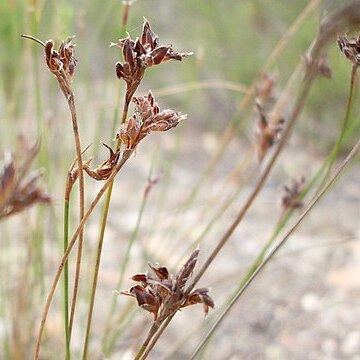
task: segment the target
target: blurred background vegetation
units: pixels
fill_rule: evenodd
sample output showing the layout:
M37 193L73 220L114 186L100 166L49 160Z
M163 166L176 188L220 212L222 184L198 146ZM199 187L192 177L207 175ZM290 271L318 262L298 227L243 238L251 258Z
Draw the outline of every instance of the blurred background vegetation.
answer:
M119 0L100 1L96 0L0 0L0 150L15 149L18 134L24 134L30 143L41 137L42 144L37 166L45 169L44 182L56 201L50 209L39 208L1 226L1 247L12 251L2 252L0 260L0 339L0 358L13 353L10 349L18 331L19 348L32 347L34 335L31 331L38 320L48 285L61 252L62 210L62 197L67 168L75 155L68 110L55 80L46 68L42 48L30 41L20 38L20 34L32 35L44 41L54 39L57 45L68 36L75 34L77 66L73 82L83 147L93 141L91 155L99 153L98 160L104 158L106 151L100 147L100 140L110 144L114 136L114 118L122 101L119 91L119 82L115 75L115 63L122 59L117 48L109 48L109 44L119 39L122 26L123 3ZM238 108L246 90L257 77L273 50L282 38L289 36L289 29L308 4L316 1L292 0L222 0L137 0L132 3L129 15L127 30L133 38L140 34L144 15L163 44L171 43L176 51L194 51L194 55L180 64L173 62L148 70L137 94L142 94L151 88L161 107L170 108L189 114L186 126L179 126L171 135L159 136L141 145L139 151L149 160L130 165L125 174L136 181L119 187L126 193L129 210L124 213L117 208L109 222L113 225L122 219L125 233L129 235L134 227L142 194L139 188L144 188L155 146L159 146L157 165L164 178L150 218L156 220L155 211L160 211L167 199L173 197L180 202L185 196L176 186L183 180L187 194L200 175L200 170L217 150L219 136L231 120L237 122L235 138L245 147L254 139L254 118L253 103L239 113ZM335 42L330 48L328 59L333 71L333 79L318 78L314 86L293 138L298 150L311 152L314 158L325 156L338 136L348 94L351 65L342 57ZM316 35L323 14L340 2L334 1L318 1L318 5L302 22L275 63L268 69L276 79L276 96L284 88ZM287 92L285 113L291 109L296 91L301 80L301 75ZM21 319L30 331L24 335L19 322L9 333L10 323L17 324L16 314L23 314ZM96 221L89 226L90 247L94 247L97 225ZM219 171L222 176L235 165L228 160ZM172 168L174 159L179 160L181 175ZM113 288L113 281L106 293L99 296L104 302ZM155 236L157 224L152 224L147 236ZM156 258L156 245L148 251L149 258ZM20 349L13 359L29 358ZM44 358L51 358L52 349L50 345L44 352ZM82 336L83 329L74 335L74 344L82 343L76 336ZM50 239L51 248L43 251L44 241ZM175 249L178 244L170 244L167 254ZM95 193L95 186L89 186L90 195ZM239 155L232 149L230 153L233 159ZM25 298L19 298L19 294L32 294ZM74 204L73 224L77 209ZM18 300L9 307L13 297ZM58 345L53 338L48 343ZM84 266L88 272L91 264ZM79 316L85 317L81 309Z
M72 34L76 35L78 65L74 85L82 97L78 106L87 122L108 122L112 115L117 82L114 76L114 64L118 59L117 49L108 48L109 42L118 40L121 28L122 6L121 1L108 1L104 3L95 1L14 1L1 1L1 40L0 44L1 68L1 130L15 134L19 127L6 125L15 122L20 126L25 122L29 123L36 112L36 92L41 93L41 103L37 111L49 124L49 130L56 126L51 119L58 110L57 100L58 94L55 82L50 82L43 68L41 51L19 37L20 33L28 33L43 40L52 39L59 41ZM216 81L225 87L228 82L245 86L249 85L262 67L276 45L308 2L302 0L269 2L265 0L245 1L186 0L182 1L141 0L134 3L130 12L128 30L131 35L138 35L142 22L142 16L146 16L161 37L163 43L172 43L175 49L191 49L196 55L179 69L178 64L170 63L165 67L153 69L147 73L143 87L155 89L202 81ZM320 80L313 89L304 128L306 135L314 136L327 144L335 135L337 130L336 123L341 111L335 103L343 103L346 93L349 75L348 66L338 54L335 43L330 52L330 62L335 71L333 81ZM222 129L236 111L241 95L237 90L214 89L182 91L165 99L171 104L187 104L185 111L191 114L193 126L216 130ZM321 16L328 6L322 5L308 17L271 70L276 76L280 88L286 82L311 42L317 30ZM40 88L36 88L34 82L36 73L40 73ZM333 119L329 118L327 110L331 104ZM241 114L238 121L243 121L246 114ZM36 56L31 57L30 52L35 52Z

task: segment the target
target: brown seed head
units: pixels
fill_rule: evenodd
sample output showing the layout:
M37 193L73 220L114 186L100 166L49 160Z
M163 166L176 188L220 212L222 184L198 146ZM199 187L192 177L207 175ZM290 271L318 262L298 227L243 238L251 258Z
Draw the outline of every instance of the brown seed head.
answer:
M281 131L283 127L284 121L283 119L278 120L277 124L268 123L267 116L264 111L260 103L257 100L256 105L256 109L258 113L258 126L256 134L256 145L259 161L262 161L265 156L270 148L279 140Z
M75 35L69 37L64 41L61 44L58 51L54 50L54 40L48 40L45 45L45 56L47 65L50 71L57 77L63 68L70 80L74 73L77 60L73 55L75 45L71 43L75 36Z
M123 58L123 63L119 62L116 63L116 74L119 79L124 79L127 84L127 92L126 101L129 103L136 89L140 83L144 74L146 68L171 60L176 60L180 61L185 57L193 54L190 52L182 52L178 53L173 50L171 45L165 45L159 46L159 39L152 30L149 22L144 18L143 30L141 36L135 40L131 39L130 35L123 39L121 39L116 43L111 43L111 46L116 46L122 48Z
M87 161L83 162L83 168L89 176L98 181L107 180L111 174L119 159L120 153L119 151L115 152L109 146L104 143L102 143L109 151L109 158L94 169L91 169L90 164L90 162L94 159L92 158L91 158ZM78 173L76 173L77 169L75 171L77 178Z
M360 64L360 34L357 38L349 39L344 35L339 35L337 41L337 43L341 51L345 56L348 59L352 62L354 66L359 66Z
M303 206L303 204L301 200L301 194L304 189L305 183L305 177L301 177L301 179L299 180L292 179L292 182L290 186L284 186L284 194L281 201L282 206L284 210L291 209L295 209L299 208Z
M158 264L153 265L148 264L152 271L153 275L146 273L140 273L133 276L131 279L142 284L136 285L126 292L120 292L123 294L132 296L136 298L139 306L145 310L153 313L155 320L163 320L181 308L195 304L202 303L204 307L205 316L210 308L214 308L215 304L209 294L210 290L207 288L199 288L192 291L185 297L186 292L185 287L186 283L191 276L196 264L199 252L199 249L196 249L176 275L171 275L166 267Z
M183 115L179 112L175 112L169 109L161 111L160 110L150 90L147 96L139 97L135 97L133 100L136 105L135 114L124 123L121 126L117 135L125 145L127 149L135 149L139 142L148 135L151 131L166 131L177 126L180 121L186 119L187 115Z

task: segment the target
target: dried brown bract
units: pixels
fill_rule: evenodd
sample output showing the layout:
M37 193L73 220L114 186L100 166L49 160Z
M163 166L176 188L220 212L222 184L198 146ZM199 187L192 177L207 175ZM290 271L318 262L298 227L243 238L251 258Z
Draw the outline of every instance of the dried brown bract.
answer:
M337 41L337 43L341 51L345 56L345 57L351 61L353 65L357 67L358 66L360 65L360 35L356 38L352 39L348 39L345 35L339 35Z
M135 149L139 142L148 135L151 131L166 131L177 126L180 121L186 119L187 115L183 115L179 112L174 112L173 110L167 109L160 111L159 107L155 101L155 99L150 90L147 96L139 97L134 97L133 100L136 105L135 114L124 123L121 126L117 135L125 145L127 149Z
M20 165L15 161L13 156L9 153L6 154L4 161L0 169L0 220L24 210L32 205L41 203L46 204L50 203L51 199L50 195L43 191L38 184L41 174L39 170L29 173L29 167L38 150L38 146L36 145L29 149L25 157Z
M114 152L109 146L104 143L103 144L109 151L109 158L94 169L91 169L90 164L93 159L94 158L91 158L87 161L83 162L83 168L89 176L98 181L107 180L111 174L119 159L120 153L120 151ZM76 168L75 173L76 178L77 176L77 170Z
M260 81L256 84L256 88L257 98L263 103L270 102L275 98L274 93L276 82L276 80L275 75L272 74L267 72L263 72L261 75Z
M259 116L258 121L258 126L256 134L256 145L259 161L262 161L265 156L270 148L278 141L280 137L280 133L282 130L284 122L284 119L280 119L274 124L269 122L263 108L259 102L256 102L256 108Z
M159 45L159 39L151 29L149 22L144 18L143 30L141 36L134 41L129 36L125 39L121 39L116 43L111 43L111 46L117 46L122 48L124 63L116 62L116 74L119 79L124 79L127 84L127 91L126 102L130 103L132 97L136 89L140 83L144 74L146 68L155 65L171 60L176 60L181 61L183 58L192 54L191 52L176 52L173 50L171 45Z
M316 63L311 59L309 55L305 55L303 58L305 65L305 78L309 73L311 68L312 71L316 71L316 74L324 77L328 79L332 79L332 70L328 62L327 54L323 54L316 62Z
M48 40L45 45L45 56L47 65L49 69L57 78L63 69L65 73L71 80L74 73L77 60L73 55L75 46L72 42L75 36L75 35L69 37L64 41L61 44L58 51L54 50L54 40Z
M154 265L148 264L154 274L142 273L134 275L131 279L141 284L130 287L130 290L122 293L123 294L135 297L139 306L145 310L151 312L154 316L154 320L162 321L181 308L195 304L202 303L204 307L205 316L210 308L214 308L215 304L209 294L210 288L199 288L192 291L185 298L185 286L187 282L192 275L194 269L198 258L199 250L197 249L192 253L190 257L177 274L171 275L166 267L158 264Z
M301 178L302 179L298 180L293 179L291 185L289 186L284 185L284 194L281 201L282 206L284 210L291 209L296 209L300 208L304 205L303 204L301 200L301 194L304 189L305 181L305 177L301 177Z

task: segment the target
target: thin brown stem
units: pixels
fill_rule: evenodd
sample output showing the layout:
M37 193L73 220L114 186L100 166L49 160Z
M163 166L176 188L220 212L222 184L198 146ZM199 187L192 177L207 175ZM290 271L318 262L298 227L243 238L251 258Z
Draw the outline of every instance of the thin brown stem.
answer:
M173 314L166 318L156 332L148 339L146 349L142 352L142 356L138 359L141 360L145 360L150 352L153 348L164 331L175 315L175 311Z
M221 323L224 318L255 278L262 270L265 266L277 253L286 242L290 236L297 228L312 209L334 183L344 169L359 151L360 147L360 138L356 144L345 159L332 176L326 183L319 192L311 201L292 227L288 230L284 236L268 254L263 260L258 263L247 280L236 292L230 302L215 321L190 358L191 360L195 359L210 337Z
M215 258L220 252L232 235L242 220L262 189L274 165L285 145L291 133L291 131L299 116L303 108L310 89L313 82L318 73L318 60L323 50L331 39L335 36L337 32L348 26L360 23L360 16L359 1L353 1L348 4L327 18L321 25L320 31L313 46L311 48L309 56L310 61L307 65L304 81L286 126L279 143L257 183L245 204L240 210L236 218L207 259L186 290L184 296L185 300L189 294L206 271ZM359 145L353 149L351 157L353 157L358 149ZM152 345L156 344L158 338L153 340ZM265 259L264 264L261 268L269 261ZM164 330L167 325L164 324Z
M61 73L62 77L58 78L60 85L67 100L69 108L71 113L74 137L76 150L78 171L79 171L79 215L80 223L84 216L85 210L85 190L83 168L82 153L77 118L74 96L73 92L71 88L70 82L64 70L62 70ZM83 240L83 228L79 234L79 240L78 244L76 266L74 284L70 315L69 326L69 338L71 338L72 329L77 297L80 276L82 256ZM61 80L61 79L63 78L65 81L65 88Z
M112 192L114 181L112 181L109 185L106 196L102 214L101 225L96 255L96 259L91 290L87 320L85 336L82 359L85 360L87 359L88 350L88 346L90 338L90 332L92 320L97 284L99 270L103 243L107 221L109 211ZM125 100L124 105L123 112L120 123L123 124L126 120L128 112L129 105L129 101ZM121 146L121 140L122 139L118 138L116 144L116 151L120 150Z
M135 357L134 360L139 360L144 358L144 352L146 351L149 344L154 335L156 334L161 324L156 321L154 321L150 329L146 338Z
M64 265L76 242L80 233L85 225L94 209L114 179L117 174L130 157L134 150L125 150L123 154L121 159L114 169L110 176L103 185L92 202L89 208L82 219L77 228L61 260L55 275L49 292L47 298L44 308L42 316L38 335L34 353L34 360L38 360L39 356L41 343L45 325L52 300L63 269Z

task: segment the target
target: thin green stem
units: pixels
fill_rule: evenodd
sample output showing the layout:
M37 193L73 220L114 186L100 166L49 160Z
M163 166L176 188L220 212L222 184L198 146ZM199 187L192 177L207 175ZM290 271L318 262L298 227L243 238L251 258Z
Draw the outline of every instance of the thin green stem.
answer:
M340 151L343 143L346 132L351 116L353 105L353 100L355 96L356 90L356 76L358 65L353 65L352 67L350 83L350 88L345 115L338 139L329 155L328 160L328 164L326 165L327 169L319 188L323 186Z
M68 268L68 261L66 261L64 268L64 323L65 331L66 353L66 360L71 360L70 345L69 321L69 304L68 283L69 279ZM68 247L69 227L69 199L66 199L64 203L64 242L63 240L64 248L64 253Z

